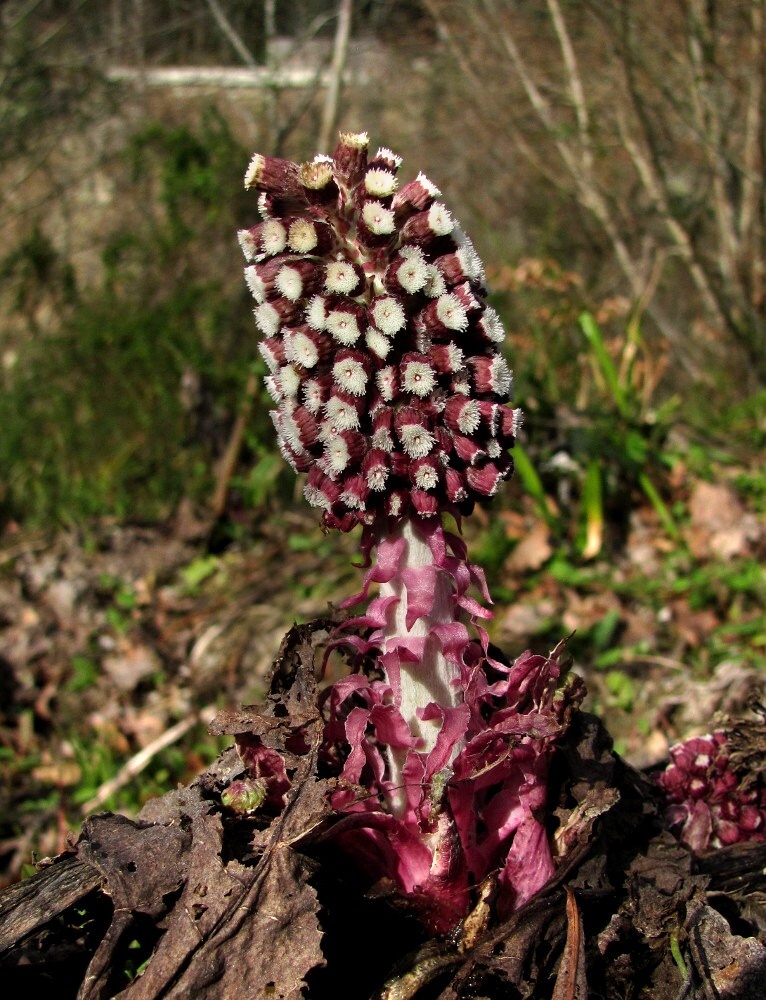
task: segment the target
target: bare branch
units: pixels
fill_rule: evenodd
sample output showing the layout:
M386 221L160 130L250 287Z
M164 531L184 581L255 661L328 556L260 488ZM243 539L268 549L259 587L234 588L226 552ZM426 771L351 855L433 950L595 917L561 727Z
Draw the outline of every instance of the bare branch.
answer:
M656 174L650 159L645 155L631 135L623 114L618 111L617 120L624 147L628 153L654 209L669 233L676 249L684 261L710 315L721 325L725 325L726 321L703 268L699 264L687 230L680 224L671 211L661 181Z
M200 723L209 724L218 710L213 706L207 706L198 712L188 716L171 727L131 757L114 777L103 783L97 790L94 796L82 805L81 810L82 815L86 815L102 806L111 796L128 784L146 768L157 754L179 740L196 725Z
M454 59L463 74L470 83L476 92L480 91L482 85L480 80L465 57L464 46L457 42L453 33L443 16L440 0L422 0L423 6L427 9L441 36L447 44Z
M595 217L608 237L617 261L630 287L632 295L637 299L643 297L648 278L640 271L638 263L632 255L606 200L591 171L583 169L583 164L576 159L566 140L562 137L556 123L551 106L534 80L513 37L497 20L493 0L482 0L482 4L490 17L493 17L493 31L500 40L534 111L552 139L555 147L573 182L581 202ZM671 336L669 328L666 333Z
M707 160L712 188L712 203L716 220L718 239L718 268L728 285L735 281L738 253L738 238L735 228L731 201L727 193L727 184L729 167L724 156L721 119L712 81L713 71L715 29L708 23L709 14L702 0L690 0L687 11L688 35L688 47L691 69L691 94L700 134L705 137L702 147Z
M583 169L589 172L593 169L594 162L590 137L590 123L585 94L574 50L567 27L557 0L548 0L548 7L557 37L567 73L569 89L577 120L581 147L582 165Z
M240 36L233 27L220 6L217 0L205 0L205 1L219 28L242 60L246 65L253 68L257 66L257 62L251 52L245 44Z
M750 7L750 65L752 69L749 79L749 90L745 118L742 165L742 194L738 225L742 240L741 251L743 262L748 262L751 286L751 300L764 302L764 263L763 228L764 220L758 209L763 193L763 170L762 155L764 128L763 112L766 53L766 19L763 14L763 3L753 2Z
M347 58L351 29L353 0L339 0L336 31L334 40L333 53L318 142L318 149L323 150L329 149L338 114L338 106L343 73Z

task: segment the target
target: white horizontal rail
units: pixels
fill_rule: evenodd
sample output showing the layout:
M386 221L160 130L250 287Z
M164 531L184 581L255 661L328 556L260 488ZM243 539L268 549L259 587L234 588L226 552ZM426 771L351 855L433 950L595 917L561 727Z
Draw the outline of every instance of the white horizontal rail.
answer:
M106 76L110 81L134 83L147 86L166 87L209 87L235 89L240 88L292 88L299 89L314 85L327 86L328 73L311 67L295 67L269 68L209 67L185 66L140 69L133 67L113 66L106 69Z

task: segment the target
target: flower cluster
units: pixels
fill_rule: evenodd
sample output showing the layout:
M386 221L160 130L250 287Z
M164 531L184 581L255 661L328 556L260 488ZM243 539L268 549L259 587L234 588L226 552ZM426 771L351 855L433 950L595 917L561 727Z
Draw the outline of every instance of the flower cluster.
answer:
M682 842L695 851L751 840L766 840L766 788L761 780L745 782L731 766L731 749L726 734L719 730L712 734L693 738L670 749L671 763L655 778L665 801L665 820L668 827Z
M432 932L447 933L468 913L475 890L488 875L496 879L496 911L502 917L524 903L544 885L555 871L545 820L549 766L558 740L566 730L569 712L578 696L557 687L566 664L561 645L548 657L525 653L509 666L487 658L477 644L466 644L456 635L455 650L461 649L463 701L450 707L432 701L419 713L424 723L439 721L439 736L427 751L397 710L398 671L388 679L370 682L362 675L354 673L330 688L326 750L330 755L337 747L349 749L341 770L341 788L332 797L333 808L344 814L331 834L376 879L385 878L402 892ZM405 754L398 780L392 778L391 756Z
M339 629L334 640L355 652L359 670L325 690L323 760L339 780L331 804L339 817L330 834L363 866L371 879L387 878L410 900L432 931L447 932L467 913L477 886L490 875L497 878L499 912L508 912L538 891L554 871L545 819L548 766L578 693L557 690L564 664L561 647L547 657L525 654L510 666L490 656L487 635L480 625L490 601L482 571L470 563L463 540L445 529L441 514L468 514L475 500L492 496L513 468L510 455L520 415L508 406L512 377L499 348L504 336L498 315L486 304L482 262L425 175L399 187L399 156L384 148L369 159L365 134L342 134L336 152L302 165L256 154L247 170L245 185L258 191L262 222L240 233L262 344L280 449L296 471L307 473L306 498L323 512L324 525L349 530L360 523L367 575L361 592L340 605L365 609ZM263 753L254 759L253 775L276 801L284 792L284 769Z
M311 505L323 509L324 524L348 530L358 523L371 524L381 517L433 516L447 507L466 512L474 499L492 496L512 469L510 454L520 415L507 407L512 375L498 348L505 335L496 312L486 304L482 265L472 245L439 198L441 192L422 174L400 188L397 177L401 157L383 147L370 159L366 134L342 134L333 157L320 156L305 164L255 154L247 170L245 185L258 191L262 221L238 235L247 260L246 279L256 302L255 319L264 337L259 347L271 373L266 383L278 407L272 413L282 453L296 471L309 473L304 495Z

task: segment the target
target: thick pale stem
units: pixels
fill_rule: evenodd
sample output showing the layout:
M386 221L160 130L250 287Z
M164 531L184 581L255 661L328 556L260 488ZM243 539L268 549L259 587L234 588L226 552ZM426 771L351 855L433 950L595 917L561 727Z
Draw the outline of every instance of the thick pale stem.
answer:
M443 707L454 707L462 701L458 667L447 660L441 650L441 643L433 631L434 627L454 622L457 612L452 579L446 571L436 565L428 541L410 520L405 520L398 530L406 545L400 564L400 572L389 582L380 585L380 598L396 597L389 610L382 645L383 651L394 651L402 640L424 639L423 658L413 663L400 661L401 693L400 711L413 735L422 739L421 752L428 753L434 748L442 723L439 719L422 721L417 712L433 702ZM419 617L407 628L408 596L402 571L428 571L435 568L433 600L430 614ZM402 770L408 752L404 749L394 749L389 752L392 782L398 787L402 784ZM401 795L394 804L396 812L401 804Z

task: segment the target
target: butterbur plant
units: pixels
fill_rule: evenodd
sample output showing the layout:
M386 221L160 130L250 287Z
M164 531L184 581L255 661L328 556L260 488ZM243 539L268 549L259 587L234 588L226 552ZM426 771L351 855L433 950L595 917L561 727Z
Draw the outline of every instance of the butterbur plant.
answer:
M358 529L365 575L361 591L340 606L362 610L338 628L333 641L351 649L357 670L324 691L324 763L338 778L330 803L337 816L331 836L375 880L386 879L404 894L433 932L449 932L468 911L481 883L494 878L500 914L521 905L553 875L554 863L546 820L547 779L551 758L578 694L559 685L566 664L562 645L548 657L526 653L511 665L491 655L482 620L491 617L484 573L470 562L458 528L476 502L492 497L512 471L511 453L520 413L509 406L512 375L500 349L505 336L499 317L486 301L483 267L473 246L424 174L399 185L400 157L384 147L370 156L366 134L342 134L335 152L302 164L256 154L248 167L244 185L257 192L261 222L239 233L271 392L276 406L272 413L281 452L296 472L306 474L305 498L320 511L325 528ZM284 771L276 767L273 780L284 783Z
M664 815L666 824L679 840L696 852L746 841L766 840L766 787L764 783L762 766L757 769L750 766L740 771L735 747L724 730L716 730L712 734L695 737L671 747L669 764L655 778L664 803Z

